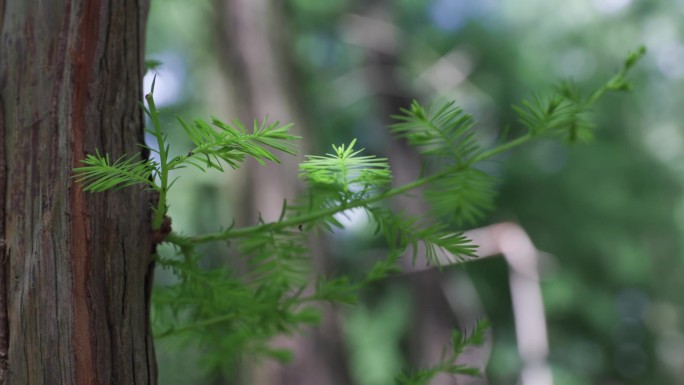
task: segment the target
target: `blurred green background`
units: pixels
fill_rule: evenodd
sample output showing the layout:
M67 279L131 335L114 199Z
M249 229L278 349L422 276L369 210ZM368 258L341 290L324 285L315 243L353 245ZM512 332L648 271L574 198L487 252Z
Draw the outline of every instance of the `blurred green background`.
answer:
M559 79L570 78L585 90L600 84L618 68L627 52L646 44L649 53L631 75L635 88L631 94L611 95L597 106L595 141L570 147L547 139L518 149L486 167L501 178L496 209L482 225L506 221L519 222L545 256L541 275L555 385L684 384L684 260L682 254L684 159L684 0L574 0L565 2L537 0L212 0L153 0L147 38L147 58L161 60L155 94L159 106L164 107L168 130L176 148L184 148L179 128L173 125L174 113L189 118L214 116L249 121L265 117L295 122L304 153L318 154L355 137L370 152L390 157L398 181L407 181L420 170L419 159L402 144L393 142L387 132L388 117L414 98L423 101L453 99L478 120L481 143L490 146L507 126L513 135L521 133L510 106L537 91L545 91ZM433 325L468 328L462 321L485 315L492 321L492 350L487 352L487 377L478 384L516 384L521 366L517 353L506 264L501 258L476 262L438 274L438 287L413 282L432 278L400 277L370 290L366 303L354 308L331 309L327 323L305 333L306 341L276 341L294 349L301 361L290 369L249 362L239 375L204 371L201 363L202 347L183 347L166 340L158 342L160 384L389 384L399 368L421 362L414 338L430 338ZM194 173L181 179L170 198L174 229L187 233L207 232L232 222L251 223L259 210L266 218L299 188L295 160L276 170L252 167L224 175ZM323 272L352 271L361 267L375 245L362 223L352 218L351 229L326 239L316 265ZM207 248L208 264L232 263L221 245ZM446 287L454 289L465 305L447 306ZM173 278L161 270L156 283L163 284ZM436 321L425 321L427 305ZM440 378L434 384L452 384L455 380Z

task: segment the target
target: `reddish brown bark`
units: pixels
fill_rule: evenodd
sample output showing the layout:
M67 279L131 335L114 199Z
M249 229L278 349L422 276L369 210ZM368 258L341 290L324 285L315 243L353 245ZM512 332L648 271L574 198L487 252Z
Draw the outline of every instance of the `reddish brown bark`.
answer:
M71 169L89 152L99 149L115 156L140 152L138 145L142 140L142 115L140 110L143 49L147 1L70 0L0 0L0 217L0 289L0 385L46 384L154 384L157 378L148 314L152 263L150 254L149 199L146 192L132 188L105 194L86 194L73 182Z

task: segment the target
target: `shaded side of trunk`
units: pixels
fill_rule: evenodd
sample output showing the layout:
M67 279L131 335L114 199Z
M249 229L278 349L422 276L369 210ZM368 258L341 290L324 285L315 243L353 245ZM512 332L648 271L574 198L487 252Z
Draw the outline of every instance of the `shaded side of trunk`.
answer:
M155 384L156 370L148 315L152 265L148 194L136 188L101 194L86 194L73 182L71 170L85 155L99 149L116 158L141 152L137 144L142 142L141 83L147 1L67 0L5 0L0 2L0 141L0 217L5 218L0 226L3 250L0 263L0 385L44 384Z

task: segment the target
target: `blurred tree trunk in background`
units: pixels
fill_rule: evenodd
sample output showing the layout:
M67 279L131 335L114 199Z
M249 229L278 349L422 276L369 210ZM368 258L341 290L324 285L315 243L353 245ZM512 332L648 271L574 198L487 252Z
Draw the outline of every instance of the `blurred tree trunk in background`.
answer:
M267 114L279 120L298 122L297 104L299 100L292 83L293 73L291 52L294 42L289 40L289 29L280 3L266 0L218 0L221 29L221 47L218 51L223 52L235 95L232 99L243 102L235 107L242 112L241 119L248 122L255 118L261 118ZM408 106L413 94L397 77L399 47L398 32L391 22L391 4L383 0L374 0L361 4L361 15L348 15L346 26L366 52L366 83L377 109L378 120L390 125L389 116ZM347 384L351 382L347 368L342 332L335 311L331 310L325 317L324 325L316 330L313 338L305 336L279 341L296 352L296 361L288 366L270 365L257 368L246 382L290 385ZM438 362L444 341L448 341L456 321L439 285L435 272L427 272L409 278L416 300L416 314L409 350L416 365ZM280 211L282 198L293 196L296 177L296 166L293 162L277 169L250 164L245 195L242 218L249 218L252 223L258 219L256 213L260 212L265 220L275 220ZM397 184L407 183L419 175L421 162L416 152L405 143L392 141L388 132L384 131ZM426 211L424 202L407 199L398 201L398 205L415 214ZM334 262L324 257L316 262L320 272L330 271ZM438 378L439 384L451 384L455 380L446 376Z
M272 120L295 124L293 132L304 137L299 143L300 153L307 153L308 143L312 141L316 133L305 130L298 108L299 96L294 83L294 70L291 57L293 44L281 3L267 0L218 0L220 31L220 48L229 71L228 77L235 95L232 99L242 101L235 108L239 110L241 120L248 122L268 116ZM326 316L321 327L306 331L298 336L279 338L273 343L293 350L296 356L295 361L283 366L273 362L259 364L245 373L244 384L294 385L349 384L347 372L343 365L342 335L337 324L335 310L331 309ZM248 218L250 225L260 218L266 221L278 220L284 198L290 199L295 196L298 176L297 158L288 156L283 158L283 165L259 165L253 162L248 163L245 187L241 201L242 218ZM324 256L313 261L319 274L331 269L332 261ZM314 255L325 255L325 245L320 242L313 242Z
M399 39L397 27L392 24L391 6L386 0L373 0L368 2L364 15L366 28L370 31L379 30L375 33L365 33L369 37L366 47L368 84L376 102L378 119L387 125L394 123L389 117L410 105L412 94L402 83L396 75ZM425 366L438 361L444 341L448 341L454 321L451 317L451 312L439 286L440 278L437 271L427 271L407 277L414 302L414 314L410 322L412 326L407 349L412 365L421 365ZM388 142L387 150L396 185L401 185L414 180L420 173L421 160L417 152L404 141L392 140L387 132ZM406 212L415 215L427 212L426 203L420 199L404 197L397 197L395 205ZM451 379L441 376L430 383L436 385L445 385L453 383ZM402 261L405 269L410 270L411 260L406 258ZM418 264L425 263L419 259Z
M393 2L386 0L370 0L364 3L365 7L361 15L351 17L347 27L354 30L355 35L365 37L356 41L366 50L366 76L370 94L375 102L378 120L388 126L394 123L390 116L399 113L400 109L409 107L412 99L416 98L411 87L404 84L398 75L400 50L405 39L399 26L393 22ZM424 367L439 361L445 341L449 341L453 327L469 328L473 325L459 324L465 319L474 320L473 315L461 314L472 310L463 308L453 309L448 301L442 288L446 277L443 272L439 272L434 269L407 276L407 282L414 298L414 315L410 321L412 325L407 349L412 365ZM404 141L391 138L389 132L385 130L388 145L387 150L396 185L406 184L416 179L420 174L422 161L417 151ZM398 209L414 215L420 216L429 210L425 201L414 197L410 198L405 196L396 198L395 205ZM447 385L456 383L457 378L449 375L441 375L430 383L436 385ZM415 271L411 259L405 258L403 262L405 271ZM426 263L424 256L419 256L415 266L422 268ZM459 376L458 383L462 381L479 381ZM461 358L469 359L467 351ZM459 279L469 279L464 274Z
M146 0L113 2L77 0L44 0L39 1L7 0L0 2L0 226L0 385L51 384L156 384L156 365L149 320L149 304L153 266L151 256L153 246L149 223L149 194L136 188L101 194L86 194L73 181L71 171L88 152L105 151L115 158L140 152L138 145L143 141L142 112L139 105L143 72L143 47L148 4Z
M271 121L279 121L285 123L296 123L291 132L301 134L301 123L296 108L296 94L292 92L291 77L291 68L286 47L292 43L287 40L287 28L281 14L280 4L267 0L218 0L216 4L219 16L220 32L219 41L220 49L230 71L228 77L239 105L235 106L241 120L250 125L254 119L263 120L266 116ZM256 213L261 212L264 221L277 220L282 207L282 198L294 197L298 172L296 159L290 156L283 156L283 166L269 164L263 167L254 162L248 162L247 172L248 186L241 202L249 202L242 205L243 213L242 218L247 218L253 224L258 218ZM299 145L300 151L305 151L305 145L300 140Z

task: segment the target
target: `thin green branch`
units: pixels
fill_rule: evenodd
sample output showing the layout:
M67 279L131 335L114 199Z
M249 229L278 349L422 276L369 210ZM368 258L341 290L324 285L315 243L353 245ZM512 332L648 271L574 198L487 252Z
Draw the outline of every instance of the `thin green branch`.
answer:
M211 326L216 324L235 320L237 315L231 314L226 315L215 317L176 328L171 329L167 331L157 335L155 335L155 339L159 339L167 337L189 331L199 328L204 327Z
M246 237L265 230L278 230L310 223L346 210L361 207L399 195L426 185L452 173L463 171L475 162L479 162L521 145L534 138L531 134L526 134L514 140L482 153L475 157L466 164L454 165L446 168L429 176L389 190L381 194L311 213L275 222L222 231L198 236L186 237L170 234L166 241L180 245L192 243L198 244Z
M158 146L158 151L160 158L160 167L158 171L158 176L160 180L159 195L157 207L154 211L154 217L152 223L152 230L160 230L166 213L166 198L168 190L168 154L159 119L159 113L156 107L153 96L154 83L153 81L152 91L144 97L148 103L149 107L148 112L154 128L154 134L156 138Z
M494 156L512 149L526 143L535 137L530 132L524 135L513 140L509 142L504 143L498 146L487 151L482 152L473 158L469 163L472 164L485 160Z

